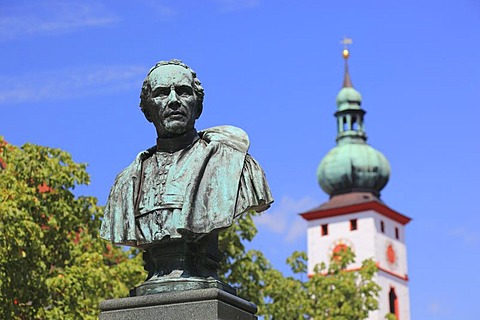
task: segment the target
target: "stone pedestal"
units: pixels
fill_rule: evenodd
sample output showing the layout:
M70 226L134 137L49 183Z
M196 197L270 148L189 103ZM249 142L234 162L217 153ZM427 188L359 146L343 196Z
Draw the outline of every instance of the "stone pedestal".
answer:
M141 320L146 319L151 320L155 319L180 320L256 320L257 307L253 304L230 293L214 288L205 289L171 292L126 298L115 299L102 301L100 304L100 320L125 320L130 319Z

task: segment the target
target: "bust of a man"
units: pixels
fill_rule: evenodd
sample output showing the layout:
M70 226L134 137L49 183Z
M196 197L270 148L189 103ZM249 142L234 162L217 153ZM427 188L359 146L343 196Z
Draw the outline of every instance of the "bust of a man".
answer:
M256 161L247 153L249 146L248 136L243 130L230 126L220 126L197 132L194 121L202 114L204 91L194 71L178 60L158 62L149 72L143 83L140 106L147 120L154 124L157 134L156 145L140 153L133 162L117 176L109 196L101 229L101 237L117 244L139 247L145 251L146 268L149 273L148 280L164 281L166 277L216 277L215 265L219 259L201 264L197 262L216 255L207 248L215 247L217 233L231 225L236 217L249 210L262 211L268 208L273 200L263 171ZM186 251L178 255L179 264L171 262L171 256L167 259L164 253L173 251ZM188 266L181 264L190 260L195 260ZM191 257L188 252L197 252Z

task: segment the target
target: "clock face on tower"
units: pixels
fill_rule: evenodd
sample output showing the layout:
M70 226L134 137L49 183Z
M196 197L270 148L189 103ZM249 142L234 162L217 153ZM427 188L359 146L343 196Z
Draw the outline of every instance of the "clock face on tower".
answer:
M332 252L332 254L337 254L343 251L347 250L348 246L346 244L340 243L341 244L337 244L334 248Z
M395 267L397 264L398 260L398 256L396 250L393 245L392 243L387 243L386 247L385 256L386 260L391 267Z
M346 239L337 239L331 244L329 249L330 253L330 256L334 258L337 257L342 252L348 249L352 250L354 252L353 244L348 240Z

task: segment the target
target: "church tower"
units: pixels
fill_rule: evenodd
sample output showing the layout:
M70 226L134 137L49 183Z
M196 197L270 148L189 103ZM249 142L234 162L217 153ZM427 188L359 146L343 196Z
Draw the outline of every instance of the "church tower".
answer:
M405 245L405 226L411 219L387 206L380 198L380 192L388 182L390 171L390 164L382 153L368 145L364 122L365 111L361 106L362 98L359 92L353 88L348 67L349 52L346 48L343 52L345 63L343 87L336 97L337 109L335 114L337 126L336 146L322 159L317 171L317 178L322 189L330 196L330 200L311 210L300 214L308 222L308 273L313 274L314 266L322 262L328 263L333 252L340 250L346 246L350 247L356 256L356 261L348 269L355 270L360 267L363 260L373 258L378 268L375 281L382 287L379 297L379 310L370 313L369 319L385 319L386 313L394 313L399 320L410 320L406 243Z

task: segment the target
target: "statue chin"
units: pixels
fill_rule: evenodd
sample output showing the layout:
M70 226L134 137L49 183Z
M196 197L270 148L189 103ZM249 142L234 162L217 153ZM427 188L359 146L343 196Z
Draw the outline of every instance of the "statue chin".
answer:
M166 123L165 126L166 131L174 135L179 135L183 134L189 130L189 128L187 128L187 123L183 121L173 120Z

